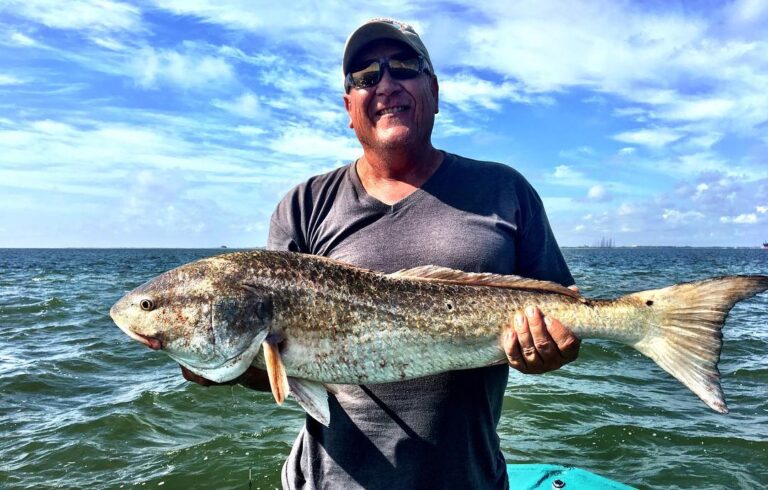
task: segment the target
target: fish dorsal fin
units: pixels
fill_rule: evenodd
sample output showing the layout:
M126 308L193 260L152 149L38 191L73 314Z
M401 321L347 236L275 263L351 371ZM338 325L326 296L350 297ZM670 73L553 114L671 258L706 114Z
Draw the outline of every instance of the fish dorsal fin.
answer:
M419 280L423 281L467 285L518 289L561 294L580 299L579 293L553 282L526 278L520 276L489 273L470 273L444 267L428 265L398 271L387 276L391 278Z

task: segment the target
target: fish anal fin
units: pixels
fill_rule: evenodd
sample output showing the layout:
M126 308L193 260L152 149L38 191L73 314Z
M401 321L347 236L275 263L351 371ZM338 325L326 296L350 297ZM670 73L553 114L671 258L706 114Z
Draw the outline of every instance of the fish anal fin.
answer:
M269 380L272 393L277 403L281 405L284 401L289 391L288 379L284 367L277 344L267 340L262 343L262 347Z
M582 300L582 298L577 291L572 290L554 282L532 279L514 275L506 275L490 273L471 273L443 267L430 265L401 270L386 276L395 279L406 279L474 286L481 286L517 289L561 294Z
M325 426L329 426L330 422L330 411L328 401L328 393L325 386L319 382L298 378L291 377L287 379L290 389L290 394L309 415Z

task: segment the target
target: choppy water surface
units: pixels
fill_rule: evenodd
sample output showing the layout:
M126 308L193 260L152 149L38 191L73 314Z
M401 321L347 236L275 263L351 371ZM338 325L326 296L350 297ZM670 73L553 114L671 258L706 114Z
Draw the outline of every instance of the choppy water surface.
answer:
M143 487L184 488L248 488L250 472L254 489L278 487L280 467L304 418L293 403L277 408L270 395L236 387L204 388L184 381L174 363L162 353L153 353L117 330L108 315L109 308L122 294L162 271L220 251L212 250L0 250L0 488L120 488ZM720 368L731 413L724 417L711 411L670 376L630 349L607 341L584 344L579 361L559 371L540 376L511 375L499 431L508 462L543 462L576 465L643 488L763 488L768 477L768 294L735 306L728 319ZM565 249L565 256L585 296L606 297L716 275L768 272L768 251L752 249Z

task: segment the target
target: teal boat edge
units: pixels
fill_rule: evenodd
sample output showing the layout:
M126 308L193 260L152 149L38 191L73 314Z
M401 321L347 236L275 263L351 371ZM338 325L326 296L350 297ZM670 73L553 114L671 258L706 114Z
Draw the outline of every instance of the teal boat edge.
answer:
M570 490L588 489L593 490L635 490L634 487L612 480L579 468L552 464L507 464L507 471L511 490L555 490L559 489Z

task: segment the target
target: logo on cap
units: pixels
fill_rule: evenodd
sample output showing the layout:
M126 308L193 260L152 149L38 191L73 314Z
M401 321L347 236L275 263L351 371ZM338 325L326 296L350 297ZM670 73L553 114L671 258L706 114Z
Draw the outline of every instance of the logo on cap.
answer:
M398 21L394 19L382 17L378 17L370 20L370 23L376 22L380 22L387 23L394 26L401 31L413 33L415 34L415 30L411 25Z

